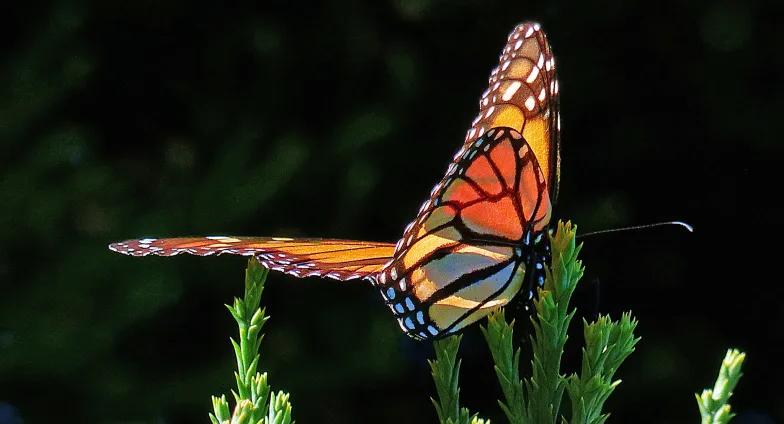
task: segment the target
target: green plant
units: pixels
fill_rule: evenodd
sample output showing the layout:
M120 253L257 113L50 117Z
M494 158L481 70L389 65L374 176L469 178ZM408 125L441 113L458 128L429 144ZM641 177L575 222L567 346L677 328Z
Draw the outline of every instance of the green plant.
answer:
M576 309L569 309L569 301L584 271L581 261L577 259L581 247L575 243L576 228L569 223L559 223L556 233L550 238L553 253L551 266L546 269L545 284L534 303L535 313L531 318L531 375L522 379L519 367L522 349L514 343L514 320L508 322L502 309L492 312L481 329L492 356L496 375L503 393L503 400L497 401L511 424L541 423L602 424L610 415L603 411L604 402L621 382L613 377L621 364L634 350L639 339L633 335L638 322L627 312L616 321L607 316L600 316L592 322L583 321L584 346L582 350L582 365L579 373L563 374L560 367L569 327ZM240 328L237 340L231 339L237 362L237 369L234 374L237 389L231 391L235 404L232 411L225 395L212 397L213 411L209 417L213 424L292 424L292 409L288 392L272 392L266 373L258 372L260 343L263 337L262 328L269 318L259 304L268 271L252 258L246 270L244 295L227 307ZM489 424L489 420L483 419L460 404L459 374L461 363L458 352L462 337L457 335L434 341L435 359L428 361L437 391L437 399L431 399L441 424ZM704 390L697 398L703 424L727 424L733 416L728 401L739 380L745 354L731 349L725 356L714 388ZM570 410L562 407L564 391L568 395Z
M551 266L546 269L545 284L534 303L535 313L531 318L531 377L522 378L519 369L522 350L514 345L514 320L507 322L503 309L491 313L481 329L492 355L495 372L504 398L497 402L511 424L540 423L602 424L610 415L603 411L604 403L620 383L614 376L621 364L634 350L639 338L633 335L638 322L628 313L623 313L619 320L613 320L608 316L600 316L592 322L583 321L584 346L582 350L582 365L579 373L563 374L560 368L569 326L576 310L569 308L569 301L585 269L578 257L581 247L575 243L576 228L569 223L560 222L550 241L553 253ZM452 336L434 343L436 359L430 363L439 401L433 400L441 424L452 423L487 422L460 405L458 380L460 364L457 354L461 340L460 336ZM732 415L726 402L739 377L743 354L731 350L725 359L715 388L697 397L704 423L725 424ZM569 398L570 410L562 407L564 391Z
M269 318L260 306L260 300L268 271L254 259L250 259L246 270L244 298L234 298L233 305L226 305L239 327L238 342L231 339L237 362L237 369L234 374L237 389L231 391L236 405L232 412L225 395L212 397L213 411L210 415L210 419L213 424L292 424L292 408L289 398L289 394L281 391L272 392L268 382L267 372L261 373L257 371L260 356L259 349L263 335L260 330Z
M481 419L475 414L471 414L468 409L459 406L459 389L458 382L460 362L457 358L457 352L460 344L461 336L458 335L433 342L436 353L436 360L428 360L432 375L435 381L439 400L431 399L436 409L440 422L444 424L483 424L490 422Z
M745 358L745 354L735 349L729 349L722 362L718 376L713 389L707 389L703 390L702 394L695 394L700 412L702 424L727 424L734 416L728 401L742 374L741 369Z

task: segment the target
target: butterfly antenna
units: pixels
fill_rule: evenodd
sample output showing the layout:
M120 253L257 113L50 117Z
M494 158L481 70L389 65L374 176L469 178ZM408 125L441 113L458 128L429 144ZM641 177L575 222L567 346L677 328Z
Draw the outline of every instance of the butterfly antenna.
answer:
M681 221L669 221L667 222L661 222L649 224L625 227L603 230L596 231L577 235L576 238L579 239L589 236L592 236L602 234L619 232L640 230L671 225L678 226L685 228L687 231L692 232L694 231L693 227L689 224Z

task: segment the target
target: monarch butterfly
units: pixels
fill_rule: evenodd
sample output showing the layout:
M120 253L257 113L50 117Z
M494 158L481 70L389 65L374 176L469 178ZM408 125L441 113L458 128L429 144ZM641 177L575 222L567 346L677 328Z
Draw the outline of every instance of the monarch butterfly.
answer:
M536 285L543 283L543 267L549 256L548 237L544 237L559 184L559 131L558 84L552 51L538 23L527 22L518 25L509 35L497 66L490 75L488 89L481 95L479 112L444 177L435 187L397 244L330 239L305 239L220 236L130 240L111 244L110 250L132 256L190 254L202 256L224 253L254 257L267 268L299 277L319 276L342 280L364 279L376 287L406 334L420 340L438 338L458 331L507 303L522 290L530 298Z

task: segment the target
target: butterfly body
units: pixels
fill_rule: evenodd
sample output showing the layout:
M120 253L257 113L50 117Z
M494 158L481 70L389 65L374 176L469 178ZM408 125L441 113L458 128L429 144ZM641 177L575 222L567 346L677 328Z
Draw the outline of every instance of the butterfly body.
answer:
M268 268L299 277L318 276L342 280L364 279L375 286L406 334L417 339L433 339L457 332L520 295L530 299L536 286L542 284L544 265L549 259L549 240L546 235L559 178L559 132L558 89L552 52L538 23L522 23L514 29L489 80L489 87L480 100L480 110L442 180L437 184L397 244L329 239L302 239L224 236L131 240L110 245L111 250L135 256L154 255L167 256L185 253L198 255L229 254L253 256Z

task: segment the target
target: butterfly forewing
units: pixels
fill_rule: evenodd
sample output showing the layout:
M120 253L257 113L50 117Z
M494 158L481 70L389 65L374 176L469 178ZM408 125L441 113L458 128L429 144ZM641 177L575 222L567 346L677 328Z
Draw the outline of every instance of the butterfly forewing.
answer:
M467 133L465 142L468 146L490 129L496 127L510 127L521 133L533 150L548 181L553 199L557 191L560 154L559 150L560 134L559 111L559 91L554 56L545 34L537 23L526 22L519 25L509 34L507 42L500 56L498 66L491 71L488 89L482 94L479 104L479 111Z
M184 253L202 256L221 254L230 254L256 257L261 264L271 269L299 277L316 276L328 277L340 280L348 280L370 276L379 270L391 259L395 246L390 243L329 239L305 239L215 236L155 239L151 238L130 240L109 245L110 249L117 252L134 256L145 256L149 255L170 256Z

